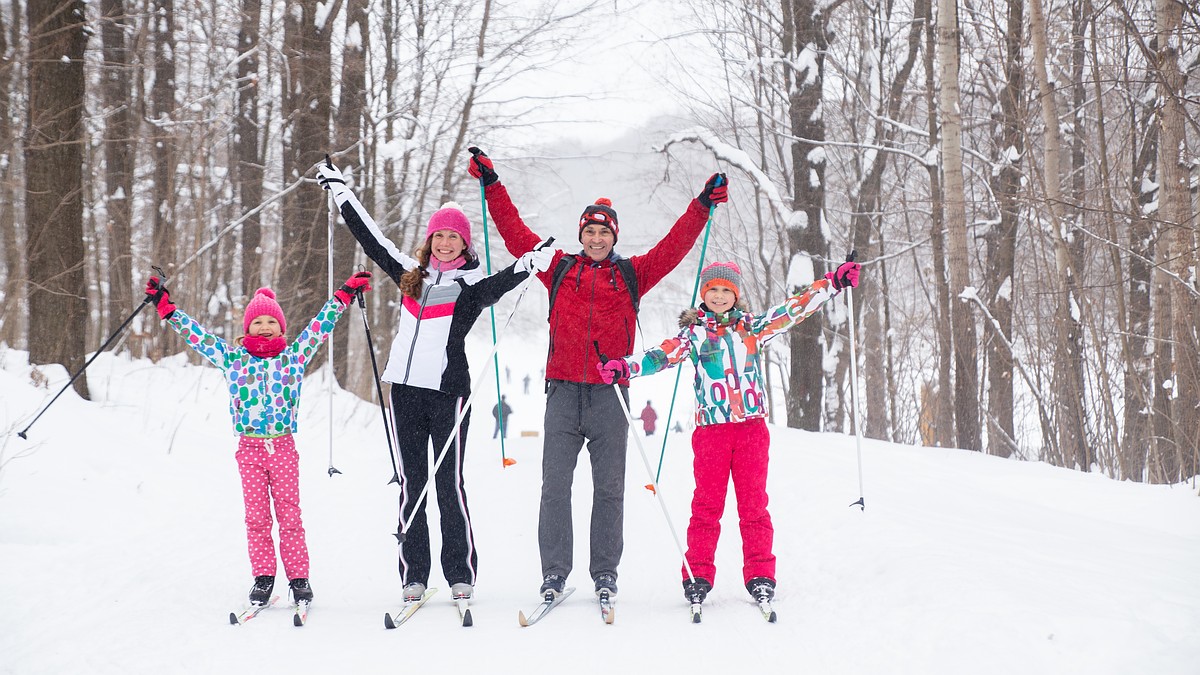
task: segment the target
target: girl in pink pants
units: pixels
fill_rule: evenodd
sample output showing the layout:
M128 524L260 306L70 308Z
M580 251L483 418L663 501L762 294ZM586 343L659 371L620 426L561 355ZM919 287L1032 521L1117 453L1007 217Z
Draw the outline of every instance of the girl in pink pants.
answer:
M795 293L781 304L761 314L749 314L740 300L741 272L736 264L715 262L701 272L701 307L683 312L680 333L640 355L612 360L598 366L605 382L657 373L690 358L695 367L696 425L693 437L695 489L687 535L687 561L694 578L683 568L685 597L691 602L703 602L715 579L715 554L730 476L734 483L743 547L742 581L755 599L770 599L774 596L776 559L772 551L773 535L766 486L770 439L767 427L763 377L760 360L763 347L773 338L811 315L844 287L857 285L860 266L850 261Z
M292 434L297 428L297 409L303 374L314 353L331 334L333 327L356 293L369 290L370 272L360 272L350 277L290 344L285 337L287 322L271 288L260 288L245 308L244 335L230 345L172 304L167 289L153 276L147 283L146 294L154 299L160 317L193 349L223 371L230 396L230 409L234 430L240 436L236 456L242 482L249 556L255 580L250 592L250 604L263 605L271 600L277 566L272 530L271 504L279 524L279 549L293 601L311 602L313 595L309 582L309 560L299 503L298 456Z

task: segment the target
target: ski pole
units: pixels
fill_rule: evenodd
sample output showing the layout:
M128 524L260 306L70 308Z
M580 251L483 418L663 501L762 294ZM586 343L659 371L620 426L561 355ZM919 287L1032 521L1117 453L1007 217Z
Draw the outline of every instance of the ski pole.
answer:
M863 488L863 480L861 450L862 433L861 428L860 394L858 386L856 347L855 317L853 299L853 286L845 288L848 315L850 363L851 374L852 418L855 432L858 474L860 493L860 498L849 506L860 505L860 510L865 511L865 502ZM856 251L852 250L847 257L847 262L853 262L856 256Z
M657 470L654 475L654 483L644 486L653 492L661 473L670 426L673 415L673 410L677 395L678 387L683 369L677 369L676 374L676 379L668 412L662 444ZM690 306L695 306L699 289L699 283L704 264L711 226L715 213L716 205L712 204L709 209L708 217L705 227L699 264L694 283ZM718 187L723 183L723 178L718 178L714 186Z
M695 578L687 559L685 550L682 545L660 490L658 488L656 477L638 434L636 432L632 434L648 474L652 480L651 484L647 486L655 495L662 511L671 535L682 559L690 581L695 582ZM612 385L615 394L631 429L633 425L632 415L618 385L615 381Z
M486 199L484 180L482 175L479 179L482 218L485 246L485 270L487 275L491 276L490 247L488 229L488 210ZM500 440L503 468L515 464L517 460L507 458L505 437L506 423L502 405L498 410L497 422L501 431ZM498 360L498 353L493 349L493 363L498 399L501 395L501 389ZM490 326L493 345L497 343L497 338L495 318L495 310L494 305L489 307ZM474 157L482 154L482 150L477 147L467 148Z
M457 415L454 431L450 436L437 456L432 472L435 477L447 453L449 448L460 436L462 423L470 409L486 371L485 368L471 385L471 393ZM401 545L405 540L407 531L428 494L432 481L427 480L425 485L415 501L413 508L408 518L394 535ZM502 327L502 332L506 331L532 281L536 278L536 274L530 272L529 277L521 284L519 293L511 311ZM498 341L493 344L489 359L496 354L498 347ZM550 247L554 240L552 236L540 248Z
M374 377L374 381L377 392L391 464L394 472L393 477L387 484L399 483L398 466L392 443L391 429L386 410L380 380L380 376L373 344L372 335L369 326L363 293L359 290L356 294L357 302L360 308L368 346Z
M136 308L101 346L92 355L79 370L74 373L63 387L41 410L27 426L16 434L21 438L27 440L27 432L38 420L91 364L95 359L111 345L140 312L146 306L152 302L157 302L158 294L154 295L146 295L142 302ZM151 266L153 270L160 276L159 287L162 288L166 282L166 275L159 266Z
M336 474L341 474L340 470L336 469L333 463L334 442L333 437L333 402L334 382L336 375L334 365L335 361L334 340L329 340L328 352L329 380L328 394L329 408L328 412L330 421L328 445L328 464L327 473L330 478ZM333 199L332 190L328 190L328 199L329 213L327 219L327 285L328 295L333 295L333 245L335 213L335 204ZM329 154L325 153L325 158L327 167L333 168Z

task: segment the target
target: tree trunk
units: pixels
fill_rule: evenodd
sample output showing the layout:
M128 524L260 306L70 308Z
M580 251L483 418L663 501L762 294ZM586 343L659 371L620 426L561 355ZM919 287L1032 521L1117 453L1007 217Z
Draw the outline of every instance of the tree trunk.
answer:
M241 216L261 205L263 197L264 159L260 144L258 67L260 52L259 24L261 17L261 0L241 0L242 15L238 38L238 50L237 85L234 106L235 128L234 149L234 181ZM242 248L241 253L242 272L241 299L236 305L243 306L262 283L262 235L260 214L254 214L244 220L241 227Z
M366 175L366 153L367 131L365 125L365 114L368 95L366 88L366 55L369 44L367 0L349 0L347 7L346 35L341 78L341 90L336 120L335 147L344 153L339 164L344 167L355 166L360 180L356 182L361 198L367 198L360 192ZM350 330L343 329L334 332L332 339L335 373L342 386L369 400L374 400L375 391L368 378L355 377L356 373L363 373L363 361L369 358L365 353L357 356L357 369L350 359ZM335 282L338 275L348 275L352 270L357 251L357 243L346 227L335 221L333 235ZM356 386L360 380L364 386Z
M1062 141L1055 90L1048 75L1048 63L1046 23L1039 0L1031 0L1031 35L1033 46L1034 71L1037 79L1044 128L1044 186L1055 254L1055 267L1059 293L1056 321L1057 333L1055 367L1056 416L1058 440L1062 462L1087 472L1094 460L1086 434L1084 407L1086 397L1083 375L1083 334L1081 316L1083 305L1079 294L1077 277L1079 261L1075 257L1068 240L1079 237L1077 218L1068 214L1061 188L1062 173L1061 169ZM1064 230L1069 227L1073 230L1070 236Z
M958 84L959 70L958 52L959 38L956 1L952 0L938 0L937 34L940 81L939 114L941 121L942 172L944 183L944 200L951 296L955 298L950 311L954 343L955 386L954 396L956 439L959 448L981 451L979 415L976 330L969 305L957 298L970 284L961 139L962 131L961 98Z
M932 411L924 425L931 433L923 435L924 442L932 440L938 447L950 447L954 446L955 426L952 389L953 353L953 334L950 319L951 306L949 278L946 268L944 198L939 164L926 163L929 179L931 208L930 219L930 234L933 275L932 283L936 297L937 315L934 322L934 332L937 338L938 377L936 391L926 387L922 390L922 400L929 403L926 409ZM921 3L917 8L926 12L918 17L926 24L925 68L926 72L926 108L931 111L937 110L936 68L935 63L937 33L935 29L931 3ZM940 129L936 115L928 114L928 129L930 148L940 145Z
M82 200L83 116L85 92L84 57L87 35L84 0L31 0L27 5L27 24L29 28L28 111L25 155L26 177L26 256L29 263L30 311L30 363L35 364L62 363L70 373L80 369L85 359L88 310L85 295L85 259ZM88 398L86 374L76 379L74 388L81 397Z
M0 305L0 343L17 348L25 348L25 318L27 314L23 306L24 270L24 249L17 226L18 195L14 185L18 161L17 140L12 119L17 72L16 50L11 52L4 17L0 13L0 233L4 267L3 301ZM13 44L17 44L20 36L20 14L14 12L12 18Z
M811 0L782 0L784 22L783 57L791 62L807 64L817 72L788 73L789 111L790 130L794 138L791 143L791 157L793 169L793 207L796 217L788 226L788 243L792 259L803 258L811 265L815 278L821 278L826 273L824 259L828 247L823 233L822 216L825 201L824 158L818 151L825 138L825 125L821 109L824 80L824 61L829 37L824 10ZM790 342L789 396L787 402L788 426L813 431L820 430L823 374L819 364L823 363L822 321L804 321L791 331Z
M1160 220L1166 229L1164 241L1168 251L1169 268L1178 278L1170 281L1170 297L1161 300L1171 303L1174 348L1175 354L1173 427L1175 452L1173 458L1166 458L1164 480L1173 482L1196 474L1197 437L1200 432L1200 358L1195 315L1195 278L1198 262L1196 243L1196 224L1189 191L1189 158L1185 128L1187 116L1183 106L1186 78L1180 67L1181 28L1183 3L1173 0L1156 0L1156 32L1160 142L1158 168L1160 183Z
M174 0L152 0L151 37L153 48L154 76L150 94L149 129L153 161L152 207L151 212L152 234L151 263L163 268L168 277L173 277L176 263L176 229L178 225L175 218L177 137L173 125L175 110L175 75ZM152 351L155 355L166 355L177 353L185 349L179 340L160 331L156 335L157 348Z
M1000 221L988 234L986 241L990 285L988 289L989 310L1007 341L1013 343L1013 306L1016 242L1019 219L1019 197L1022 177L1021 162L1025 154L1024 113L1024 68L1022 50L1025 21L1023 0L1009 0L1005 38L1005 87L1001 90L998 109L996 146L998 153L993 181L993 187L1000 213ZM988 342L989 454L1009 457L1015 449L1010 444L1014 438L1013 355L1004 341L993 339Z
M323 160L329 141L331 74L331 33L337 11L330 11L320 26L316 20L317 0L300 0L290 4L284 20L284 51L289 74L285 84L285 110L291 111L290 132L284 134L283 157L283 179L285 184L291 184L309 176L317 163ZM312 316L327 299L328 208L324 191L313 185L303 186L284 197L282 208L282 243L280 275L276 288L278 301L295 322ZM326 351L320 350L310 369L322 362Z
M133 283L131 228L131 209L136 141L134 133L129 53L126 40L128 18L123 0L101 0L101 30L104 60L101 86L102 106L106 119L103 144L105 164L105 193L104 198L108 239L107 283L108 333L118 325L141 298Z

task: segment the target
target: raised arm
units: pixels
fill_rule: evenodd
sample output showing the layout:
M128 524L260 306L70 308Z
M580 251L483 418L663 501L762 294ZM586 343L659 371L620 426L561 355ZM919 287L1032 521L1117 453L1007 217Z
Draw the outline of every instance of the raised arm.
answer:
M704 228L711 210L717 205L728 200L727 181L724 174L713 174L698 197L691 201L687 209L663 239L644 255L631 257L638 278L639 292L643 296L677 266L687 254Z
M219 337L211 333L191 317L176 307L170 300L169 291L160 281L158 277L151 276L146 285L145 294L153 299L159 317L166 322L168 326L183 338L187 345L211 363L219 368L225 368L229 351L227 343Z
M535 248L542 238L525 225L509 196L505 187L500 183L492 162L483 151L476 147L470 147L472 155L468 165L468 173L482 183L489 213L510 254L517 257Z
M372 290L369 283L371 276L370 272L358 272L351 276L333 295L312 320L310 320L289 347L289 351L301 355L303 363L307 363L315 352L332 332L337 321L358 293Z
M346 186L341 172L329 162L318 167L319 181L324 188L330 191L341 216L352 234L360 244L367 256L398 284L402 275L408 270L418 266L417 261L399 250L382 232L352 191Z

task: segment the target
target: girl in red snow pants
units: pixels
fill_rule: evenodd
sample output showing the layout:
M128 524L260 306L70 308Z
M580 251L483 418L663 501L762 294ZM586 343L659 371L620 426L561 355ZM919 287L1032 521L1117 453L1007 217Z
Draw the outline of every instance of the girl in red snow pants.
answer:
M775 580L776 558L772 552L773 526L767 509L768 499L766 484L770 438L765 419L753 418L743 422L698 426L693 433L695 491L692 502L692 513L687 532L687 560L696 578L715 582L715 555L730 476L733 480L743 544L743 583L758 577Z
M280 538L279 549L287 579L309 578L309 559L299 503L298 470L299 457L291 434L270 438L241 435L236 456L242 483L249 556L254 576L274 576L277 568L270 505L273 499Z

